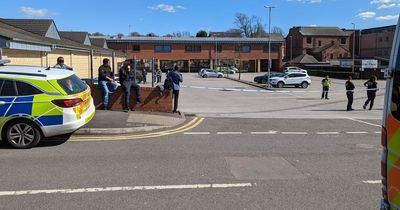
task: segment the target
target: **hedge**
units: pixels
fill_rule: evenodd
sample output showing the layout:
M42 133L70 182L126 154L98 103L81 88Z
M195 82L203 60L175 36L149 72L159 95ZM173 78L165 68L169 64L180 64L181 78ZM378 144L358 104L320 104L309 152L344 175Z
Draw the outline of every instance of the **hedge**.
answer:
M340 71L335 71L317 70L307 70L309 75L316 76L324 77L328 75L328 76L332 78L343 79L348 79L349 76L352 76L353 79L360 79L361 77L360 73L356 72L356 73Z

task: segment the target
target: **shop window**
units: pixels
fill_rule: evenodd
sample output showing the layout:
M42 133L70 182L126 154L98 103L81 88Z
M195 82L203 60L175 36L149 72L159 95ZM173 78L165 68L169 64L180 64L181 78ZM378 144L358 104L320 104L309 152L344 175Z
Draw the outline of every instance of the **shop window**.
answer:
M241 46L236 46L235 49L236 52L243 52L247 53L251 52L251 46L249 45L239 45Z
M171 52L172 50L172 46L170 45L155 45L154 47L154 51L157 52Z

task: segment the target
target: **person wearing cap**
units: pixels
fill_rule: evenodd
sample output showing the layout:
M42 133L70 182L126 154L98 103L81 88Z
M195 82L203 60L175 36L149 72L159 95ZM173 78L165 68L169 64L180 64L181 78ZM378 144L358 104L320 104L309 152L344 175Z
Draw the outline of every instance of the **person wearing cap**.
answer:
M114 81L113 76L109 62L110 62L109 59L105 58L104 60L103 58L103 65L100 66L98 70L99 80L99 87L101 88L103 95L103 107L104 111L109 109L108 104L109 106L109 98L117 88L118 84Z
M58 57L57 60L57 64L52 68L56 68L70 70L72 71L74 69L70 67L64 63L64 58L62 57Z

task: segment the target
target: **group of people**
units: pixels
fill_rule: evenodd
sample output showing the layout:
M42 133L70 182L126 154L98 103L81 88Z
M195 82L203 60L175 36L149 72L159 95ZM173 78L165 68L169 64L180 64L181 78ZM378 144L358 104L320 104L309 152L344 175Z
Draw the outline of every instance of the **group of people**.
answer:
M376 93L378 90L377 77L373 75L370 79L363 84L367 89L367 99L363 105L363 109L367 109L367 108L369 104L369 110L373 110L372 109L374 105L374 101L376 97ZM353 106L355 87L354 83L352 82L352 78L350 75L349 77L345 84L346 91L346 95L348 100L347 107L347 111L354 111ZM332 82L329 78L329 76L326 76L321 82L323 90L322 89L322 94L321 99L324 99L329 100L328 93Z
M130 106L130 97L132 88L135 92L135 99L138 104L142 103L140 87L137 83L131 61L127 60L119 70L119 80L122 87L124 91L124 112L135 111ZM103 60L103 65L99 67L99 85L103 93L103 109L108 111L109 107L109 98L113 93L117 89L118 85L114 80L108 58ZM172 82L171 88L173 93L174 101L174 107L173 112L177 113L179 94L180 84L183 80L182 74L178 72L178 67L176 66L167 76L167 80ZM142 73L143 78L146 78L147 73L144 69ZM161 77L158 81L161 82ZM144 79L144 84L147 81Z

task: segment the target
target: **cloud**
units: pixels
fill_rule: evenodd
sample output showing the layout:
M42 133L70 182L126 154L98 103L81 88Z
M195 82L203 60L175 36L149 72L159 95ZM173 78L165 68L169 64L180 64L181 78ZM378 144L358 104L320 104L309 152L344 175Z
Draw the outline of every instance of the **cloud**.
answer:
M36 8L22 6L21 8L20 6L20 12L26 16L29 17L43 17L51 15L47 9L34 9Z
M371 4L375 4L378 5L378 9L386 9L396 7L400 7L400 0L371 0L370 2Z
M376 15L376 13L375 12L365 11L367 12L362 12L355 16L357 17L366 20L364 19L369 19L375 17Z
M146 8L157 11L162 11L170 13L174 13L178 11L179 10L184 10L187 8L181 5L173 6L175 5L161 4L160 4L156 6L149 6Z
M289 2L294 2L309 3L320 3L323 1L321 0L286 0Z
M380 16L376 17L376 20L384 21L389 20L397 20L399 17L399 15L387 15L385 16Z

